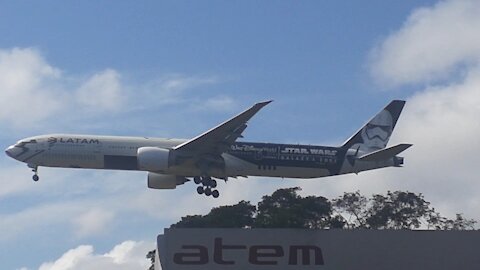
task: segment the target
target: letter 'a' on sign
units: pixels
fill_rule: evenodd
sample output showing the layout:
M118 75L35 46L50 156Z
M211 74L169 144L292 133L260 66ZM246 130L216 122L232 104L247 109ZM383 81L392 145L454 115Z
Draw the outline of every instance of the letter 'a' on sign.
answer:
M184 245L183 244L182 249L192 250L192 252L175 253L174 256L173 260L175 264L186 265L203 265L208 263L208 251L206 247L199 245Z

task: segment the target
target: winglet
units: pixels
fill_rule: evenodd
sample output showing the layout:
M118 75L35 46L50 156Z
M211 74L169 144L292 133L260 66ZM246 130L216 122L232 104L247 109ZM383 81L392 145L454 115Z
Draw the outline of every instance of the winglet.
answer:
M260 106L261 108L267 105L272 102L273 102L273 100L269 100L267 101L259 102L254 105L255 106Z

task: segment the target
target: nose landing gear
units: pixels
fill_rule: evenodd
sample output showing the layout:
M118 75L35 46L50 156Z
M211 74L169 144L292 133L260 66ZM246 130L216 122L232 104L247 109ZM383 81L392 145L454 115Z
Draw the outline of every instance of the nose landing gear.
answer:
M32 165L28 165L28 168L29 166L32 170L32 171L34 174L32 178L35 182L39 181L38 170L38 166Z
M203 177L194 177L194 182L199 185L201 184L201 186L197 187L197 193L200 194L204 194L207 196L213 196L214 198L218 198L219 196L219 191L213 188L217 188L217 184L216 180L215 180L210 177L207 176Z

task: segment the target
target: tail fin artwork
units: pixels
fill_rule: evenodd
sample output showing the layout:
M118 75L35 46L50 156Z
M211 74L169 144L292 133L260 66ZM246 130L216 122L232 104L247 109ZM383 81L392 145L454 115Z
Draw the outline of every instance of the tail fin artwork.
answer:
M393 100L382 110L349 139L344 143L342 147L345 151L345 161L342 165L340 173L353 173L385 167L402 167L404 158L395 156L413 145L409 144L401 144L386 148L389 140L394 129L405 104L405 101L399 100Z
M400 115L405 104L405 101L399 100L393 100L381 111L366 124L362 128L343 144L342 148L347 149L360 149L364 153L373 152L382 149L386 147Z

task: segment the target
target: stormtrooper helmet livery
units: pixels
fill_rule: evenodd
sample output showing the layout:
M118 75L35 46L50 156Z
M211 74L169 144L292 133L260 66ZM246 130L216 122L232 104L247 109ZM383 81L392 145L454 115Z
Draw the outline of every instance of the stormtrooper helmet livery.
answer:
M364 144L370 148L375 149L381 149L385 148L392 133L393 129L393 122L391 114L387 110L383 110L372 119L362 130L361 136Z

